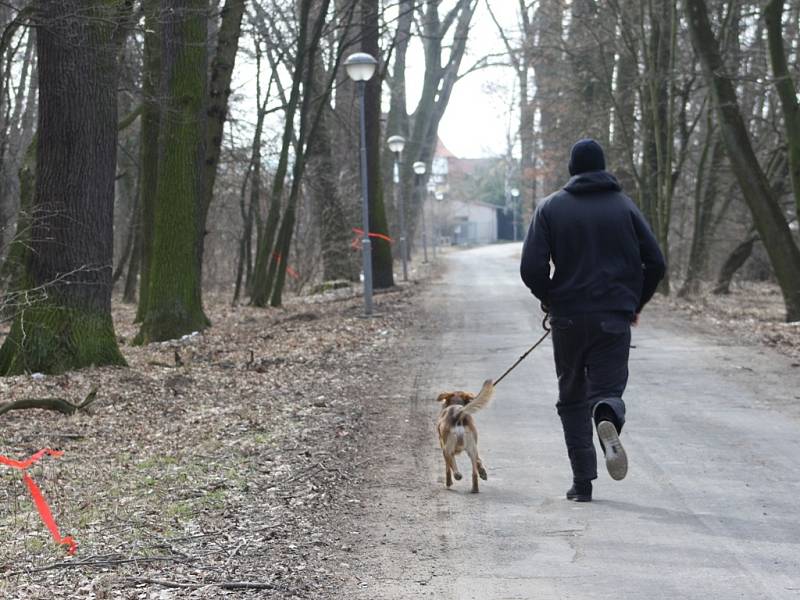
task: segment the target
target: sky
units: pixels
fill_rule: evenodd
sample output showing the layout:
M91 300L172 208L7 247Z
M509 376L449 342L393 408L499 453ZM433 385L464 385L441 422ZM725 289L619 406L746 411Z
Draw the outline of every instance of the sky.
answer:
M457 82L439 129L439 134L445 146L458 157L465 158L478 158L505 154L510 124L512 136L517 132L516 112L509 116L509 110L514 102L515 86L515 73L510 67L495 66L475 71ZM505 48L486 6L486 0L479 0L468 42L468 53L462 63L462 72L483 56L505 52ZM421 51L419 41L409 50L407 80L409 111L413 110L420 94L424 69L424 58ZM517 3L509 0L491 0L493 12L510 37L516 37L518 29L516 14ZM503 57L497 57L493 62L500 62Z
M515 86L515 74L509 66L495 66L475 71L456 83L445 114L440 124L439 134L446 147L457 156L464 158L475 158L505 155L508 131L516 132L516 112L510 117L515 121L510 123L509 110L513 101ZM485 55L505 53L505 48L486 6L487 0L479 0L468 41L467 52L462 62L462 73ZM237 98L232 107L233 117L249 123L255 123L255 63L240 52L232 86ZM409 50L406 76L409 113L414 110L421 90L424 72L424 60L421 41L413 37ZM517 25L516 13L517 3L510 0L489 0L498 19L512 38L516 36ZM266 129L279 139L283 123L279 112L267 119ZM388 109L388 95L384 100L384 110ZM505 60L503 56L495 57L495 63Z

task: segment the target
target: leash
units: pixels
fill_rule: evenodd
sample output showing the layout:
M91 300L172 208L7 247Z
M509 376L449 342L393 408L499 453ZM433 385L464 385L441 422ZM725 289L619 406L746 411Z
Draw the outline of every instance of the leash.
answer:
M542 322L542 326L545 331L544 335L523 354L519 357L517 361L501 375L498 379L494 381L493 386L496 386L509 374L535 349L550 335L551 331L547 324L547 320L550 314L546 313Z

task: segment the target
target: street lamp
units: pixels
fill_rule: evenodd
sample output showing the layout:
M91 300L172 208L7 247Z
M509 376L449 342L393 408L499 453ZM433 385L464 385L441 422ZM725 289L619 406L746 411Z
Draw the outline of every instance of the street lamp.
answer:
M517 225L517 198L519 197L520 193L519 189L515 187L516 188L512 188L510 192L513 199L512 204L512 217L513 239L516 242L518 238Z
M424 262L428 263L427 246L427 231L425 217L425 200L424 191L422 183L422 177L426 171L426 165L423 161L418 161L413 164L413 169L417 177L417 187L419 192L422 220L422 234L424 258Z
M398 207L399 213L401 234L400 237L400 249L402 257L403 275L403 280L408 282L407 262L406 230L403 197L400 187L399 166L400 158L406 142L405 138L399 135L393 135L386 140L390 150L394 155L394 170L393 177L394 185L395 203Z
M373 313L372 299L372 275L371 242L369 238L368 176L367 171L365 108L365 86L367 81L372 78L378 63L374 57L366 53L354 53L347 58L344 64L348 76L356 83L358 92L360 112L360 162L362 193L362 221L363 225L362 252L364 279L364 291L365 313L368 317Z

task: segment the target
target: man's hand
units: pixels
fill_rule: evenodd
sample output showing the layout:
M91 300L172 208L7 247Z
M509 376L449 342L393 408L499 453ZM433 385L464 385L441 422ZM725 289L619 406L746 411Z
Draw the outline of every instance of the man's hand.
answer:
M640 314L638 313L636 313L633 318L631 322L631 325L635 327L639 325Z

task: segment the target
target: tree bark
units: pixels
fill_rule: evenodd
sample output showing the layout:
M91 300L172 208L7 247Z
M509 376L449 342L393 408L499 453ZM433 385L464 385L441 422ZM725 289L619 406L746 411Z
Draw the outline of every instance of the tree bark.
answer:
M785 216L755 155L748 132L741 114L735 90L720 55L718 43L711 28L705 0L684 0L691 38L712 94L726 151L743 194L752 214L760 238L764 244L785 300L787 321L800 321L800 252L794 241Z
M365 115L368 185L369 211L369 233L388 236L389 232L383 197L383 188L381 168L382 142L381 111L381 96L382 82L380 77L374 76L365 86ZM373 284L375 289L384 289L394 286L392 250L390 243L385 239L378 237L371 237L371 244ZM378 18L380 9L378 0L361 0L362 18L362 51L368 53L382 63L379 42L380 36Z
M788 149L789 170L798 218L800 218L800 105L798 101L794 82L789 71L783 40L782 16L784 4L782 0L770 0L766 5L763 12L768 38L770 61L773 73L775 86L779 96L784 119L784 126L786 141Z
M200 201L203 195L206 132L207 70L207 36L208 6L206 0L165 0L162 18L161 90L163 105L160 120L158 168L153 242L149 278L147 308L136 342L141 344L178 338L185 334L204 329L209 324L202 307L200 275L197 267L198 246L203 243L199 235Z
M160 121L159 86L161 75L161 24L159 0L144 0L143 7L145 16L142 76L142 108L140 138L140 147L139 188L140 192L138 233L140 250L139 259L140 274L139 281L139 302L137 308L136 322L142 322L148 310L151 264L153 249L154 229L158 175L158 152Z
M26 276L33 287L46 291L21 308L0 351L0 373L7 375L35 371L53 373L95 365L126 364L118 348L111 315L114 180L116 167L118 51L124 2L63 0L59 2L38 1L36 6L39 83L39 109L34 202L31 232L31 248L26 261Z

